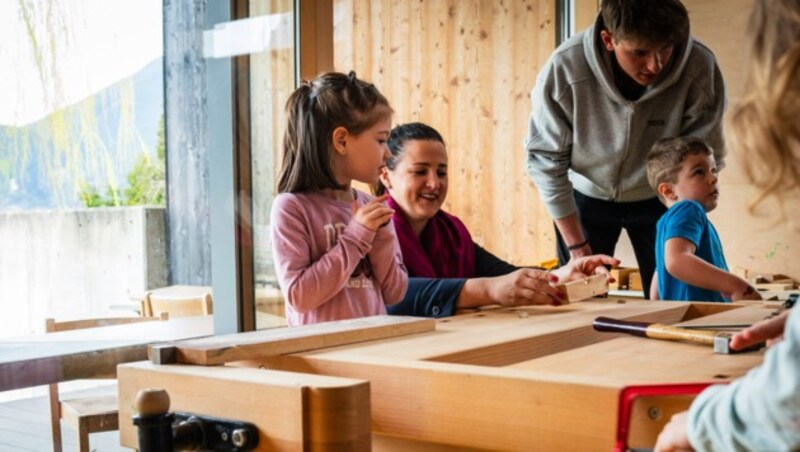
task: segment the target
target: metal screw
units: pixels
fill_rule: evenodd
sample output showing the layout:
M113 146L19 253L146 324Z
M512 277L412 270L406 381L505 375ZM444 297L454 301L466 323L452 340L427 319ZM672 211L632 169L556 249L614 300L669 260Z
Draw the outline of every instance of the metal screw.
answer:
M247 431L243 429L235 429L232 433L232 442L234 446L239 447L244 447L247 442L248 438Z
M661 416L661 411L659 407L653 406L648 409L648 416L653 420L658 420Z

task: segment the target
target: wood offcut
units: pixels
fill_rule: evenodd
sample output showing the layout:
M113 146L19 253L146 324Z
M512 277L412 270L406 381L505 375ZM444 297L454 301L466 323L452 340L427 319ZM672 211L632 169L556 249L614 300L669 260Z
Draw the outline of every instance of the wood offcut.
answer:
M238 334L217 336L151 347L151 360L156 364L183 363L209 366L231 362L267 358L273 356L390 338L419 333L434 331L437 323L432 319L395 316L375 316L307 325L300 328L278 328Z
M608 275L604 274L598 274L580 280L574 281L564 284L558 285L557 288L567 295L566 299L562 301L565 304L588 299L600 295L608 293L609 288Z

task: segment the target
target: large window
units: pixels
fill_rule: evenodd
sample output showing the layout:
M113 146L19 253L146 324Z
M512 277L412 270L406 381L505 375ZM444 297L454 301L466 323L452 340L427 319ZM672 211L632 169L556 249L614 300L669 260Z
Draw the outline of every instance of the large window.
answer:
M0 330L0 338L44 332L45 318L66 319L138 315L136 298L148 288L167 284L164 211L165 192L162 0L81 0L25 0L0 2L0 186Z
M116 305L124 305L151 283L166 282L163 247L164 166L161 2L157 0L84 1L34 0L0 3L0 130L0 294L0 337L43 331L45 317L68 318L109 315ZM161 254L147 251L149 246L159 246L159 237L144 238L147 205L160 214Z
M0 4L0 78L0 226L0 307L7 314L0 318L0 337L42 332L44 319L136 315L137 300L146 290L175 285L214 286L214 314L234 306L241 329L243 312L254 308L262 314L282 316L284 306L275 279L269 235L269 218L281 157L281 143L286 121L283 108L301 72L306 79L330 68L332 22L330 1L232 0L228 2L166 3L156 0L83 1L29 0ZM238 260L249 253L249 262L234 275L212 276L213 244L229 240ZM236 234L215 234L214 222L220 219L213 182L222 174L234 173L234 183L217 186L236 193L224 202L222 220L235 223ZM233 169L215 167L220 155L229 155L234 150ZM236 74L221 89L215 77L232 71ZM244 307L242 285L249 287L254 303ZM219 281L234 281L238 289L217 291ZM221 55L203 46L211 35ZM236 110L227 118L216 114L223 109ZM295 42L309 51L299 58ZM295 3L311 14L294 11ZM231 122L237 129L230 138Z

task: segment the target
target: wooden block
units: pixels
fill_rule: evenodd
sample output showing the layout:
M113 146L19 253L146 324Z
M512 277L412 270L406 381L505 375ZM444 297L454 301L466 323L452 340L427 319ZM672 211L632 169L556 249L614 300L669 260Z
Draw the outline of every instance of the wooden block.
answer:
M784 305L784 301L776 300L763 300L763 305L768 308L773 309L779 309L783 307Z
M752 284L785 284L794 285L795 283L794 279L786 275L782 274L762 274L753 275L747 280Z
M567 294L567 298L563 301L567 303L584 300L599 295L608 293L609 286L608 281L608 276L604 274L598 274L584 279L563 284L558 286L559 290Z
M640 272L638 270L630 273L628 277L628 289L632 291L643 291L643 286Z
M754 285L756 289L762 291L786 291L794 289L794 284L776 283L758 283Z
M614 268L610 270L610 274L616 281L609 283L609 288L613 290L624 289L628 289L629 280L629 276L632 272L636 272L639 270L636 268L629 268L622 267L618 268Z
M793 295L800 294L800 290L796 289L791 290L773 291L758 291L762 297L765 305L767 302L782 303L789 299Z
M120 442L125 447L138 448L137 431L131 421L134 414L136 396L139 390L149 388L164 388L170 397L170 410L255 423L259 433L258 451L275 450L350 450L369 451L371 447L370 418L370 388L368 382L361 380L249 368L156 365L146 362L121 365L118 369Z
M187 364L215 365L238 361L265 358L271 356L357 343L433 331L437 328L435 319L394 316L374 316L296 327L277 328L238 334L217 336L175 343L175 362Z

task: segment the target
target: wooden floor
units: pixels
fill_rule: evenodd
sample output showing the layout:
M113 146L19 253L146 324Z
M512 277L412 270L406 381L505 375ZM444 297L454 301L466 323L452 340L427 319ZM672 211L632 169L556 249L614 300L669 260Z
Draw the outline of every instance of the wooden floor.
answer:
M0 451L33 451L37 452L52 451L51 430L49 420L49 410L48 399L44 396L22 399L9 402L0 403ZM106 452L131 451L119 445L119 431L107 432L90 434L90 450L100 452ZM62 433L64 452L77 451L76 433L66 422L62 421Z

